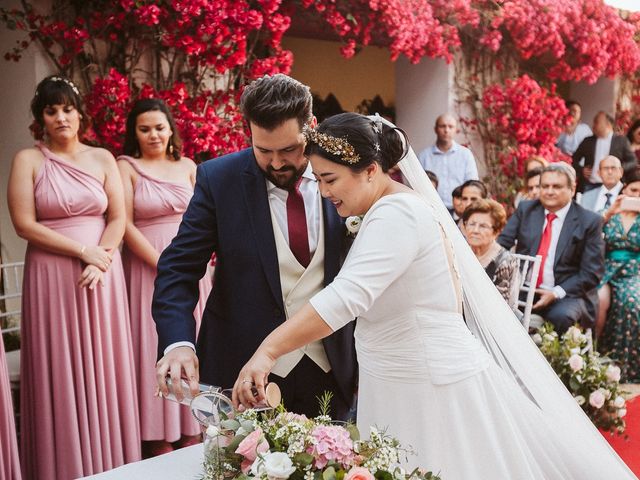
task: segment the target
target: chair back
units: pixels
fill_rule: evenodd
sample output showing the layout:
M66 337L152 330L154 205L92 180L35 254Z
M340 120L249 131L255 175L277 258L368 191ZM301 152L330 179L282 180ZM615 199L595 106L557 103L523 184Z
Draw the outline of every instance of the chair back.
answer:
M0 263L0 327L10 323L12 325L2 329L2 334L20 330L21 303L22 289L22 282L24 266L24 262L15 262L11 263Z
M513 253L512 255L518 260L519 280L519 286L518 309L522 315L521 322L528 332L531 320L531 314L534 298L542 257L539 255L535 256L531 256Z

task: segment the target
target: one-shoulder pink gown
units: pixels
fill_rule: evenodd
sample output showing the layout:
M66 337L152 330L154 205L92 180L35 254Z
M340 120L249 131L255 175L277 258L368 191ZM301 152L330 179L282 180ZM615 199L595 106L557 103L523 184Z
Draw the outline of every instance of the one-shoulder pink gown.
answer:
M140 440L138 408L126 288L120 255L116 250L109 270L104 276L104 285L91 290L76 285L84 266L79 259L49 252L29 243L26 256L23 295L21 382L21 449L23 472L28 480L66 480L98 473L140 459ZM37 221L61 234L87 245L98 245L104 229L107 198L102 183L91 175L39 145L46 159L34 182Z
M129 296L134 353L138 383L142 441L161 440L175 442L183 435L195 435L200 433L200 428L187 407L155 397L156 384L155 369L158 351L156 327L151 315L151 306L156 270L147 264L125 247L123 253ZM170 182L154 178L144 171L133 157L121 156L117 160L129 162L138 174L134 192L134 224L157 251L162 252L169 244L176 234L184 212L193 193L193 188L190 184ZM200 282L200 300L194 312L198 329L204 307L212 285L211 276L208 272Z
M5 480L20 480L21 476L13 408L10 386L4 347L1 334L0 335L0 479Z

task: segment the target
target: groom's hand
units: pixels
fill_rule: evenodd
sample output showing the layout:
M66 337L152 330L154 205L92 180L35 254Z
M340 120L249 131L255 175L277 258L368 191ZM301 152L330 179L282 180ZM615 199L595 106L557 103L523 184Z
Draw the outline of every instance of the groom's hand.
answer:
M158 362L156 366L156 373L158 389L163 396L169 395L169 390L166 381L166 377L170 375L172 386L172 390L179 402L185 397L181 387L180 380L184 377L188 382L191 395L196 395L199 391L199 361L193 349L187 346L181 346L173 349L166 353Z

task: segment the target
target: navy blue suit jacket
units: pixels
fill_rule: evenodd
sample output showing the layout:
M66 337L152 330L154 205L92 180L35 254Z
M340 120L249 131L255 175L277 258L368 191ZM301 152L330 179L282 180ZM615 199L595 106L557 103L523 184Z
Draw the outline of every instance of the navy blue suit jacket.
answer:
M189 341L195 344L200 364L200 377L203 382L228 388L233 385L239 372L266 336L285 320L276 247L264 175L258 167L251 148L202 163L198 168L195 191L176 236L160 257L152 307L159 338L159 356L170 343ZM350 404L354 393L357 373L352 323L323 340L328 359L345 401ZM325 238L325 285L331 282L339 270L341 251L347 238L343 222L330 202L323 199L323 215ZM214 251L217 257L213 289L207 301L196 344L193 310L198 300L198 281L204 275L207 264Z
M584 298L590 315L594 318L597 306L597 295L596 288L604 274L604 243L602 231L602 217L572 202L561 230L555 255L553 272L555 283L564 289L568 297ZM517 242L516 253L535 256L540 243L545 219L544 208L539 200L521 202L496 241L508 250Z

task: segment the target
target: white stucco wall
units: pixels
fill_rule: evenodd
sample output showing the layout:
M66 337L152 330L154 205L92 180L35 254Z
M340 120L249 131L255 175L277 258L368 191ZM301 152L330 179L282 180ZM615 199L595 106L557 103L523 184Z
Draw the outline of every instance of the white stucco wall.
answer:
M570 98L579 102L582 107L582 117L581 121L590 126L593 124L593 119L597 112L602 110L610 114L614 114L615 110L617 82L614 80L605 78L598 80L595 84L591 85L582 82L570 84Z

